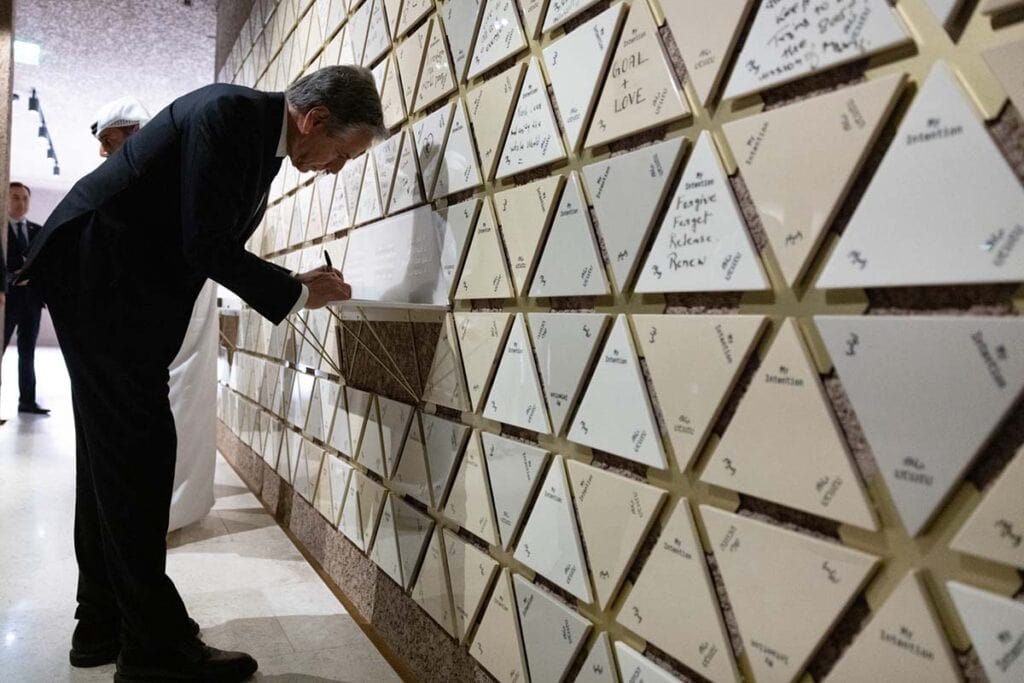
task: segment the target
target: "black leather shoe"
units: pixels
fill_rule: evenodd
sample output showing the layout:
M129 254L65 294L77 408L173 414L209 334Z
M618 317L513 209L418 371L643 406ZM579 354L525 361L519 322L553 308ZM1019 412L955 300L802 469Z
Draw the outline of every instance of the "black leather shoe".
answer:
M117 669L114 675L114 683L180 683L184 682L219 683L239 683L248 679L256 672L258 665L255 659L245 653L224 651L207 646L196 637L169 651L161 653L149 653L127 648L123 649L117 660Z
M51 411L48 409L43 408L37 404L32 404L30 405L19 405L18 410L19 413L25 413L39 415L49 415Z
M71 666L79 668L92 668L116 662L121 649L121 642L116 628L98 629L80 620L72 636L72 647L69 654ZM199 624L189 618L190 635L194 637L199 635L200 630Z

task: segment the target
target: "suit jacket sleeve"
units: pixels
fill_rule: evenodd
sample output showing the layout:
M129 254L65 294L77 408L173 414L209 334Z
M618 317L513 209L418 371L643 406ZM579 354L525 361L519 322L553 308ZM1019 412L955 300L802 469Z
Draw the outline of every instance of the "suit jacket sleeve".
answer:
M265 146L261 136L267 134L259 110L252 101L233 98L216 98L200 108L182 128L182 222L184 255L187 262L203 274L235 292L259 313L276 324L280 323L294 306L301 292L301 284L284 270L245 250L237 231L252 217L255 200L250 178L259 175L260 156ZM257 187L255 191L261 193L267 188Z
M0 244L0 293L5 293L7 288L7 280L8 276L6 266L6 254L1 241Z

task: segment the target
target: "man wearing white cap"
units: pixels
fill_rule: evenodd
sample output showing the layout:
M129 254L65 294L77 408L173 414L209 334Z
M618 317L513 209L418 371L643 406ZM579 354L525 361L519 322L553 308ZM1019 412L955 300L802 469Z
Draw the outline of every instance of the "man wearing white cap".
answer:
M174 485L170 507L169 530L179 529L205 517L214 503L213 487L216 447L216 384L218 317L216 305L217 289L216 284L208 280L197 298L187 332L177 355L169 367L169 396L177 433L177 450ZM117 152L129 138L149 121L148 112L138 100L129 96L112 101L101 107L91 128L92 134L101 142L100 155L107 158Z
M118 150L129 137L149 121L150 117L144 106L136 99L132 97L123 97L106 104L96 113L96 119L91 126L91 132L100 142L100 156L108 157Z

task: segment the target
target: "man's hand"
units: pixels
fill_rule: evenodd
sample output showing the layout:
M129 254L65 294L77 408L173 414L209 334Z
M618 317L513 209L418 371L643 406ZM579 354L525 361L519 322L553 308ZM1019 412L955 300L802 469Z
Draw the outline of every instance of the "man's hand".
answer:
M340 271L324 266L315 270L297 275L296 278L309 289L309 295L306 305L306 309L319 309L332 302L347 300L351 298L351 286L345 283Z

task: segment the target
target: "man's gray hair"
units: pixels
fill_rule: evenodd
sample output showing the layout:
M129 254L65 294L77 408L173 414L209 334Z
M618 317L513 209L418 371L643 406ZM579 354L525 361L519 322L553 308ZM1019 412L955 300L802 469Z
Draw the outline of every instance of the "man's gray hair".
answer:
M382 107L373 73L367 68L348 65L339 65L322 68L297 80L289 86L286 92L287 102L302 114L319 105L327 108L331 115L327 125L329 134L340 136L360 128L370 130L378 140L386 137L387 131L383 121Z

